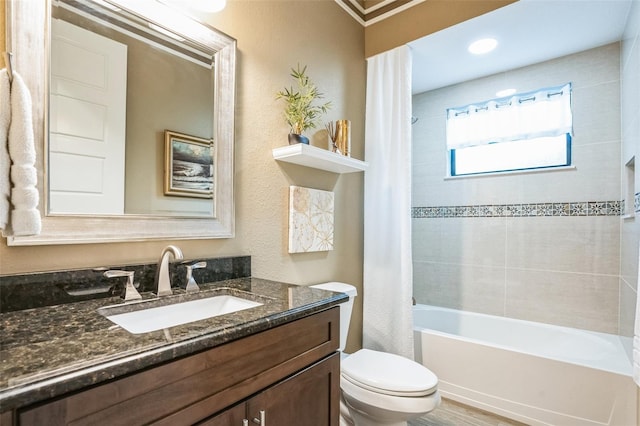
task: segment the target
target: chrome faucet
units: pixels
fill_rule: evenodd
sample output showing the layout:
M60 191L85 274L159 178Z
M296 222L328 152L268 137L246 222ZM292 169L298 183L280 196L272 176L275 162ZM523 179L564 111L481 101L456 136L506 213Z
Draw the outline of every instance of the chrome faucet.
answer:
M163 249L157 266L155 283L157 291L157 296L163 296L172 294L170 277L169 272L169 256L172 255L175 260L182 260L183 256L182 251L177 247L173 245L169 245Z

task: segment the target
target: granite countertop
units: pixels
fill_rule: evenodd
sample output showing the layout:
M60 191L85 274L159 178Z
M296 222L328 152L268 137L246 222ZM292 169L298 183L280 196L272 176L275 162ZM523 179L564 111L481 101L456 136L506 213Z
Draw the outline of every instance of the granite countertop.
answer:
M96 311L100 308L123 303L119 296L23 310L0 314L0 412L24 406L134 372L275 327L346 301L347 295L255 278L239 278L200 285L202 296L210 292L235 295L261 302L262 306L221 316L143 334L132 334L116 325ZM174 289L175 298L185 297L184 290ZM155 295L143 292L143 299L154 299Z

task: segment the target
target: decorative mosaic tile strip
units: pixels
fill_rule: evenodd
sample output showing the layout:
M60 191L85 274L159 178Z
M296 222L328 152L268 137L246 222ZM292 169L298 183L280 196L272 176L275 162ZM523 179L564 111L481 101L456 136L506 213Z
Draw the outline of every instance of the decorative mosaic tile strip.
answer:
M489 205L457 206L412 207L412 218L449 218L472 217L525 217L548 216L620 216L624 211L624 203L620 201L603 201L599 202L576 202L554 203L536 203ZM636 212L638 208L639 197L636 193Z

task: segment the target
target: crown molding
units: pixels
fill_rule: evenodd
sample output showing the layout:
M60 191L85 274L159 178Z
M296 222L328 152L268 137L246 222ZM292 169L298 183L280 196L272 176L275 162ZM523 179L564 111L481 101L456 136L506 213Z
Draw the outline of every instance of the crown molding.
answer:
M367 25L364 18L365 16L365 11L363 7L359 4L351 0L335 0L335 2L349 14L355 20L363 26Z
M356 0L335 0L348 14L364 27L380 22L392 16L402 12L423 2L427 0L409 0L405 1L391 0L384 0L370 7L365 8Z

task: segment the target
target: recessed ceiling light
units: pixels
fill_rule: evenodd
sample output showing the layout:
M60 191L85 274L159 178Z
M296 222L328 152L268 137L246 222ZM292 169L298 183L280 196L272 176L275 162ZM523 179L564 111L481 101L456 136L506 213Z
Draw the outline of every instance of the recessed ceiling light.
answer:
M512 95L516 93L516 89L510 88L511 89L506 89L496 92L496 96L500 98L503 97L507 97Z
M470 53L478 55L488 53L495 49L498 43L496 39L490 38L479 39L479 40L475 41L469 45L468 50Z

